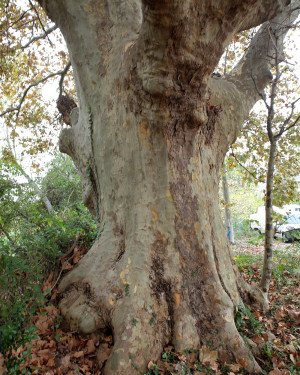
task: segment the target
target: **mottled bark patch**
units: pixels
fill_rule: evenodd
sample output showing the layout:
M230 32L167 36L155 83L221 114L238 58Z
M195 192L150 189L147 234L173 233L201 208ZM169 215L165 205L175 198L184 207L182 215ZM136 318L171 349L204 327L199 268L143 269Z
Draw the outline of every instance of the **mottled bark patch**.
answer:
M126 250L125 235L123 227L117 226L114 232L117 238L119 239L118 252L114 262L115 264L119 262L122 258L125 253Z
M113 262L112 267L114 268L119 261L121 261L126 250L125 229L124 225L118 223L117 216L118 215L114 212L110 212L109 215L112 219L114 236L118 244L117 248L117 252L114 258L113 257Z
M219 118L220 108L217 107L213 105L210 105L207 101L206 106L207 116L208 120L206 124L201 128L201 135L204 139L204 143L205 145L209 145L213 142L214 138L215 130L216 125Z
M156 299L159 303L161 298L164 298L166 300L168 308L168 324L170 331L170 336L173 337L174 321L174 293L173 293L171 280L167 280L165 277L163 254L165 251L168 241L164 239L160 233L157 233L157 238L152 247L152 263L150 275L149 275L151 288Z

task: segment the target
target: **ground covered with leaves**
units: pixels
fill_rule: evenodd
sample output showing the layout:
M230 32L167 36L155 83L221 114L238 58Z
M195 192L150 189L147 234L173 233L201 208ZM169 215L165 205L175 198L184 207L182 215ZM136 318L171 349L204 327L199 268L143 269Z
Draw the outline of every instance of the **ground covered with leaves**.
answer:
M32 317L32 323L35 328L35 332L29 344L14 349L4 355L0 353L0 372L11 374L38 374L55 375L89 374L101 375L101 370L113 347L113 339L110 333L100 335L94 334L87 337L82 337L76 332L70 332L64 325L57 308L58 292L56 287L63 274L72 269L84 254L87 249L74 246L68 254L61 258L61 270L56 274L51 272L44 284L44 292L48 294L48 302L38 310L36 315ZM300 374L300 309L299 256L300 244L284 244L277 242L275 248L275 260L274 275L269 293L270 309L266 314L261 311L251 312L247 306L236 306L235 318L237 327L259 364L263 370L262 374L275 375ZM211 374L246 374L243 362L231 363L226 361L226 353L217 352L207 343L203 344L201 351L192 350L182 353L175 352L173 347L169 346L165 348L159 361L149 363L146 375L192 374L196 375ZM245 279L251 283L255 283L259 281L262 263L263 247L262 243L250 243L245 240L233 246L235 258ZM139 370L134 362L134 358L129 358L135 371L143 375ZM5 372L6 365L10 371ZM221 357L223 364L218 361Z

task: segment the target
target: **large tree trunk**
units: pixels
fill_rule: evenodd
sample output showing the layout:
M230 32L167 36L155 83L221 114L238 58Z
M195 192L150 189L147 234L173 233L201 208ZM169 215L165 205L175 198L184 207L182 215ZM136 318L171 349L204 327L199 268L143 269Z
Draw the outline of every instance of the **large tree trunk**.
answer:
M258 24L279 12L287 1L228 1L224 2L164 1L88 1L40 1L47 12L62 30L67 42L75 75L79 106L72 114L72 128L63 130L60 139L60 150L71 155L82 176L85 202L97 220L101 236L81 262L60 284L62 313L73 328L85 333L111 328L114 336L114 347L105 367L105 374L130 374L138 366L142 372L149 361L157 359L165 344L173 343L178 350L197 348L210 340L213 347L227 352L233 360L238 359L252 374L260 370L234 325L234 306L244 302L263 301L261 293L243 282L233 261L220 215L218 193L220 171L228 146L233 142L244 119L259 96L249 75L245 78L241 68L224 79L209 78L225 47L237 31ZM269 64L259 69L261 90L269 79ZM251 49L245 63L256 61L255 53ZM259 53L268 54L266 41L261 43Z

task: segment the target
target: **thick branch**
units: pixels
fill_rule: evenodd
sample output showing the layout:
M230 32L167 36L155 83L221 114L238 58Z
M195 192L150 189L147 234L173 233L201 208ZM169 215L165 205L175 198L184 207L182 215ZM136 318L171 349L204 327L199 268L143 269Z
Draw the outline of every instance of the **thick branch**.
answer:
M44 33L35 37L34 37L30 40L23 46L21 46L21 49L24 49L28 47L29 45L38 40L43 39L49 34L58 28L57 25L55 25L45 30L45 32Z
M262 26L253 39L246 53L237 65L226 78L234 83L245 96L246 100L246 106L250 110L257 100L263 97L263 90L272 78L271 67L275 65L275 56L277 55L279 59L282 59L283 42L287 32L300 13L299 8L292 12L288 6L285 11L270 22L267 22ZM276 39L277 43L273 43Z
M199 14L204 14L209 18L214 18L216 21L222 19L222 23L227 23L229 20L236 30L237 33L257 26L273 18L283 11L290 3L290 0L258 0L254 3L249 1L233 1L214 0L212 1L203 1L198 4L200 12L193 15L199 18ZM186 12L189 7L186 3L195 3L191 1L187 1L183 2L180 0L169 2L171 1L143 0L144 5L144 9L158 9L162 12L168 13L175 20L177 17L181 19L186 16ZM161 13L156 13L156 21L162 20L160 19Z
M66 65L64 69L61 73L61 77L59 83L59 98L62 94L63 88L63 82L66 75L71 66L71 61L69 61Z
M238 32L252 28L258 26L263 23L274 18L277 15L283 11L290 4L290 0L280 0L276 1L270 0L262 0L264 1L259 1L252 7L251 12L247 12L246 16L240 25Z
M166 77L170 72L169 68L172 64L172 60L180 56L182 64L189 65L191 70L197 68L197 76L202 78L202 86L204 86L215 67L224 50L232 38L234 34L246 27L252 27L270 19L282 11L290 0L269 0L252 2L246 1L204 1L200 2L188 1L158 1L144 0L143 15L143 21L138 44L143 51L143 57L149 56L149 63L154 67L156 72L161 70L161 77ZM176 81L178 76L184 75L176 68L174 74L164 86L168 87L172 85L170 81ZM151 83L154 77L150 77ZM159 54L160 58L156 58Z

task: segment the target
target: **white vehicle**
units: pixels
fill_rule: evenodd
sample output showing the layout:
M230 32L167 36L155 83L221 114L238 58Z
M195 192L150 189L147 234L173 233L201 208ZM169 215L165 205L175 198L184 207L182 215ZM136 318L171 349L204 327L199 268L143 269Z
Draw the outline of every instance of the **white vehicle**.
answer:
M250 215L250 227L252 230L256 230L260 233L265 233L265 207L263 206L259 206L257 212L258 213ZM284 205L282 209L275 206L273 206L273 209L274 213L278 214L283 216L297 214L295 215L300 214L300 205L292 204L290 205ZM274 223L275 227L276 223Z
M255 230L256 230L260 233L265 233L265 206L259 206L257 212L258 213L250 215L250 229ZM278 214L282 215L286 215L286 211L275 206L273 206L273 211Z
M286 213L287 214L291 215L296 214L300 214L300 205L294 204L290 204L292 205L284 205L283 208Z
M281 238L286 242L290 241L299 240L300 238L300 213L297 214L289 215L283 218L282 224L276 225L275 230L275 237L280 238Z

